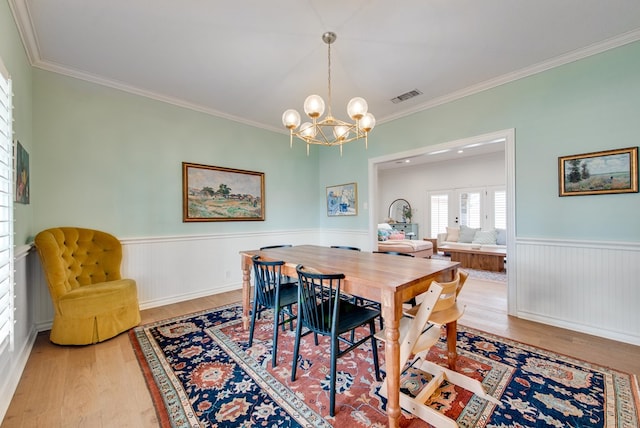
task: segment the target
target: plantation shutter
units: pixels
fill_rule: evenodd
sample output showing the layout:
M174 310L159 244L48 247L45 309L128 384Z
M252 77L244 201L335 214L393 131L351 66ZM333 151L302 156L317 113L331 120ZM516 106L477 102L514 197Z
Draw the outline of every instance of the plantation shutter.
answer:
M13 180L12 171L12 87L9 75L0 59L0 353L12 344L13 328L13 222L12 184Z
M506 191L495 191L494 194L494 227L497 228L506 229Z
M448 225L448 194L432 194L430 197L430 236L433 238L437 237L437 233L445 233Z

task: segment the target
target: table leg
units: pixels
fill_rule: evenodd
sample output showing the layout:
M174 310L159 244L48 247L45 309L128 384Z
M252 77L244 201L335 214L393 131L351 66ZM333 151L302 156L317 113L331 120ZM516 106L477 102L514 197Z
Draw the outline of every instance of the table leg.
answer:
M453 321L446 324L447 347L448 349L448 369L456 371L457 351L456 343L457 341L457 321Z
M246 331L249 329L250 317L251 292L250 275L250 268L246 265L243 264L242 269L242 296L243 312L242 319L243 327Z
M386 345L385 343L385 350L387 401L388 427L398 427L401 411L399 402L400 398L400 368L399 317L393 316L384 317Z

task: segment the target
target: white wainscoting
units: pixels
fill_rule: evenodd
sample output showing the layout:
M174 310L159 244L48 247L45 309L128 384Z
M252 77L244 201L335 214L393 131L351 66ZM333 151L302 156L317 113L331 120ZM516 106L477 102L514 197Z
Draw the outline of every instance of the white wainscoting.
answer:
M366 250L369 240L368 231L358 230L312 230L276 231L245 233L133 238L121 238L123 249L122 275L136 280L141 310L241 288L242 284L242 276L239 252L269 245L282 244L343 245L358 246ZM50 330L53 317L53 310L47 287L37 256L33 251L33 256L37 269L33 269L36 296L34 308L37 331Z
M536 321L625 342L640 345L640 243L620 243L569 241L517 238L516 242L517 264L514 270L517 301L517 316ZM321 229L290 231L276 231L240 234L220 234L166 237L124 238L123 276L136 278L141 308L148 308L241 288L240 251L275 244L347 245L360 247L364 251L371 251L372 242L367 230ZM53 316L53 308L37 254L27 246L16 248L15 272L15 332L13 349L0 354L0 371L12 374L0 380L0 421L5 413L31 351L37 332L50 329Z
M567 241L563 240L527 239L518 238L516 275L517 313L519 317L633 344L640 346L640 243Z
M33 260L29 245L15 247L14 274L14 326L13 343L0 354L0 372L4 375L0 376L0 422L3 420L21 376L36 338L36 331L33 320L34 314L31 307L37 297L37 293L29 280L31 269L30 265Z

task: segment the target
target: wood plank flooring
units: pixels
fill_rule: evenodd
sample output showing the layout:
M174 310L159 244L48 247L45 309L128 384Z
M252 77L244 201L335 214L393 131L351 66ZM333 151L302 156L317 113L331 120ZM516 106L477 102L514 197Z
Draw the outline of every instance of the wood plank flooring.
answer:
M158 423L153 405L127 335L123 334L105 342L91 346L71 347L52 345L48 339L48 331L39 334L22 377L1 426L2 428L31 427L157 427ZM469 278L458 300L467 306L460 323L481 330L623 371L640 374L640 347L573 332L511 317L506 314L506 284ZM241 299L241 290L230 292L142 311L142 324L236 302Z

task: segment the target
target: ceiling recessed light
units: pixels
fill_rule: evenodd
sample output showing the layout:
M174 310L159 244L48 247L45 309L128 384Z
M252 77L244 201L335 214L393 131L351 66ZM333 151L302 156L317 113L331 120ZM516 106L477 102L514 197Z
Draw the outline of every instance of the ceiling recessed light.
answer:
M461 149L456 152L459 154L465 153L464 152L464 150Z

